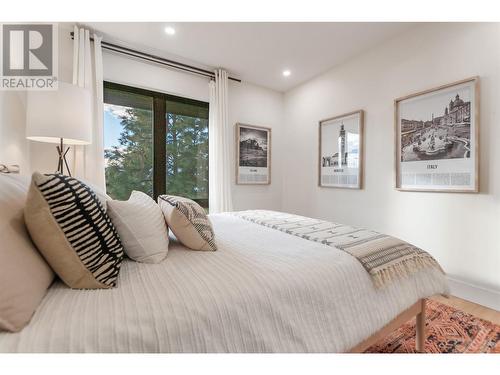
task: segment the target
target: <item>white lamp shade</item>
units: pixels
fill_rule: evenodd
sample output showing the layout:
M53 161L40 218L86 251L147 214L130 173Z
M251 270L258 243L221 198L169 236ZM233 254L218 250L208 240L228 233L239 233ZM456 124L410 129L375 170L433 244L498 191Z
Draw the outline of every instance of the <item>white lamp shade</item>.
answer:
M91 96L89 90L63 82L59 82L59 86L57 90L51 91L28 91L27 96L27 112L26 137L31 140L43 142L56 143L60 142L60 138L63 138L65 144L83 145L91 143L92 137L92 117Z

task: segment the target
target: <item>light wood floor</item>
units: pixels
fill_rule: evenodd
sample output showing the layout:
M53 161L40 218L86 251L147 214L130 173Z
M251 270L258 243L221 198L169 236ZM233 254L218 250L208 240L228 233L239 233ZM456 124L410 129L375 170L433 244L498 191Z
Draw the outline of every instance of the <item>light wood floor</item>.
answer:
M464 311L482 319L490 321L496 324L500 324L500 312L486 307L454 296L451 296L447 298L442 296L433 296L432 299L460 310Z

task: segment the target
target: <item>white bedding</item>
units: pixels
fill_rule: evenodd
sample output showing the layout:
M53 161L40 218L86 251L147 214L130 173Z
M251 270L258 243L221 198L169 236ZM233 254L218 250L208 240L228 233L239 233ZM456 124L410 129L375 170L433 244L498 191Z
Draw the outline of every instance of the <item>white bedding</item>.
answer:
M213 252L190 251L178 244L172 242L167 258L159 264L144 264L128 261L123 264L116 290L72 290L57 281L49 290L29 325L18 334L0 332L0 352L344 352L374 333L420 298L448 292L444 276L436 271L423 271L410 278L378 290L373 287L371 279L357 260L345 252L252 223L227 214L211 215L219 251Z

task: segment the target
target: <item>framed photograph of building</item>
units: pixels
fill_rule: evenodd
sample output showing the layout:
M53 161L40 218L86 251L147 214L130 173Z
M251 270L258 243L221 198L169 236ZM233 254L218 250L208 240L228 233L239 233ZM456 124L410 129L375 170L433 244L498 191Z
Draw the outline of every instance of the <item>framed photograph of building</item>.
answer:
M479 128L479 77L471 78L403 97L395 100L396 169L396 189L406 191L461 192L479 192L478 176L479 156L478 134Z
M319 124L319 159L318 163L319 177L318 183L320 187L327 187L360 189L362 185L363 163L363 132L364 112L361 110L352 112L320 121Z
M237 152L236 175L236 184L270 184L271 180L271 128L236 123L236 148Z

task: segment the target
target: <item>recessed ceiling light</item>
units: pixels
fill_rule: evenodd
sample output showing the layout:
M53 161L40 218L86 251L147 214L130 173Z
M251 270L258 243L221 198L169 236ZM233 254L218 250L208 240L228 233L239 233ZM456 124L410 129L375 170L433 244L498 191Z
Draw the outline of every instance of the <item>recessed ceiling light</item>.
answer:
M164 30L167 35L174 35L176 32L174 28L172 27L165 27L165 29Z
M285 70L282 72L283 76L287 77L291 75L291 71L289 70Z

